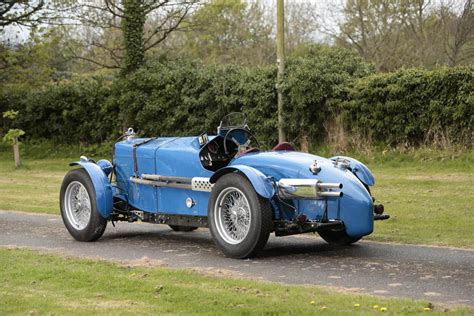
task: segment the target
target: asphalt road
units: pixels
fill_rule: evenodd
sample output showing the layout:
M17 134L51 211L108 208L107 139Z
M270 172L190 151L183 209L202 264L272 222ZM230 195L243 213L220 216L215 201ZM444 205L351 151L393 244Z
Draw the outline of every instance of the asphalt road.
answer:
M340 247L329 246L319 238L309 235L305 236L271 237L267 245L257 258L249 260L238 260L225 258L215 247L207 229L201 229L190 233L174 232L166 226L140 223L120 223L115 228L110 224L100 241L89 243L75 242L67 232L59 216L0 211L0 246L16 246L37 249L46 249L73 256L125 261L152 262L175 268L192 268L213 273L293 284L304 284L332 286L359 293L366 293L383 296L392 296L423 299L433 302L474 306L474 251L447 248L388 244L362 241L352 246Z

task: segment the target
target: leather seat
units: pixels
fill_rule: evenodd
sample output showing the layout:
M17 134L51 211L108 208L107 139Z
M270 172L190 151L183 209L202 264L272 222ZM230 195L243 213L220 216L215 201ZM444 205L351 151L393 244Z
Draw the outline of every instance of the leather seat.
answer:
M283 142L278 144L274 147L273 147L272 151L295 151L295 149L293 145L287 142Z

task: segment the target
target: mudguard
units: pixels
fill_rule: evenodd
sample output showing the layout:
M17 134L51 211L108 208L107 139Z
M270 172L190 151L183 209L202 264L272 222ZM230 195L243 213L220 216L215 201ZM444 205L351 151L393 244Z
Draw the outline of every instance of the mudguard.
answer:
M85 169L89 175L94 187L96 195L96 203L98 210L100 214L103 218L108 218L112 210L113 206L113 202L112 187L106 175L100 166L92 162L84 161L81 158L81 161L72 162L68 165L72 166L79 165Z
M368 186L372 186L376 183L374 177L368 167L366 166L361 162L353 158L344 156L335 156L330 158L330 159L335 161L338 158L342 158L348 160L350 163L350 167L352 171L364 184Z
M261 196L268 199L272 198L275 194L275 189L271 180L268 179L263 173L256 169L248 166L242 165L231 165L233 166L226 167L219 170L211 176L210 181L211 183L215 183L219 178L225 174L237 171L239 171L244 174L251 183L257 193Z

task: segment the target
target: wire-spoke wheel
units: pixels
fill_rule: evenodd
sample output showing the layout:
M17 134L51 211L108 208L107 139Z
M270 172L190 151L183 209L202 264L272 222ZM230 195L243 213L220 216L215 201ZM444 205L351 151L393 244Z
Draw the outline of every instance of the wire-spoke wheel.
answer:
M63 221L70 234L77 240L82 241L92 241L101 237L106 228L107 220L101 217L97 209L95 198L95 189L89 176L85 170L81 168L69 171L66 175L61 186L60 201L60 208Z
M241 190L234 187L228 187L220 192L217 198L217 202L214 210L216 222L216 227L221 237L229 244L237 244L243 241L249 232L251 221L251 214L249 202Z
M269 201L257 195L253 187L243 175L235 173L231 173L223 176L218 180L211 193L208 209L209 217L209 226L214 240L216 244L227 256L235 258L247 258L256 254L256 252L264 247L268 239L271 230L272 220L271 206Z
M83 184L77 181L72 181L74 182L69 183L66 189L64 201L64 206L66 215L69 222L73 226L78 230L82 230L85 229L90 220L91 212L91 203L89 195L86 189Z

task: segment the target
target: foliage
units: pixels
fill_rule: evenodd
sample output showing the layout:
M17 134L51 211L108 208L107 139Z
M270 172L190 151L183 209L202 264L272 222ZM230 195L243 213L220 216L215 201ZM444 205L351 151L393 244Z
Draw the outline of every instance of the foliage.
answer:
M284 82L282 83L286 106L284 110L287 131L292 139L297 139L303 135L307 135L314 139L324 139L324 134L323 124L328 118L333 117L338 111L338 103L346 99L348 85L352 80L369 74L372 70L370 65L363 62L361 58L348 50L331 48L324 46L308 46L304 52L300 52L305 57L297 57L289 61Z
M392 145L403 144L409 145L450 143L451 144L463 144L469 148L472 147L473 124L474 114L474 67L460 67L456 68L441 68L431 71L419 69L403 69L394 73L373 75L359 80L354 84L348 97L350 101L346 102L345 107L349 117L350 128L355 131L371 132L376 141L381 141Z
M9 141L14 143L15 144L20 136L24 135L25 133L23 130L19 129L9 129L7 133L5 134L3 139L8 142Z
M27 42L14 44L0 44L0 83L2 87L8 85L23 85L32 88L40 87L46 83L70 76L71 57L65 49L65 46L73 45L73 41L66 37L59 28L44 30L40 28L31 31Z
M8 130L8 132L3 136L4 141L8 142L12 142L14 145L18 143L18 138L26 133L22 130L17 128L12 128ZM8 110L8 111L3 112L3 118L13 120L18 116L19 112L19 111Z
M247 114L251 128L267 149L277 143L276 122L276 66L250 67L228 64L207 64L197 61L162 57L146 64L133 74L110 82L101 77L71 80L48 85L40 89L29 89L23 86L8 86L0 92L0 112L11 109L22 112L14 127L26 131L30 139L48 139L65 143L99 143L116 139L124 127L132 126L143 136L199 135L203 130L213 134L221 118L231 111L241 111ZM353 138L362 139L359 135L371 135L375 141L395 146L428 144L443 145L455 144L472 148L473 93L474 73L473 67L442 68L430 71L413 68L392 73L367 75L373 71L372 67L347 50L317 46L312 46L300 50L296 57L289 60L283 87L286 96L285 111L285 124L291 140L297 143L301 136L309 135L313 144L323 143L330 132L327 127L328 122L338 122ZM0 130L6 131L14 126L0 117Z
M38 139L52 139L60 142L71 143L83 142L90 143L102 142L110 137L112 130L109 126L114 126L117 112L107 107L106 99L110 96L109 83L99 78L86 80L66 81L56 84L51 84L41 89L31 90L23 86L16 86L0 93L0 111L7 108L21 111L22 115L15 120L16 126L26 131L31 138ZM0 123L4 131L12 127L11 122L4 120Z
M18 116L19 112L20 111L16 111L11 110L4 112L3 113L3 118L14 119Z
M140 1L130 0L123 0L123 17L121 20L121 25L123 33L123 40L125 48L125 55L122 72L126 75L136 70L144 63L145 55L144 28L146 17L145 8Z
M264 119L272 116L275 108L274 73L272 68L251 69L234 65L209 65L205 66L200 62L181 60L171 60L163 59L139 70L134 74L116 84L116 107L121 108L121 115L133 117L132 121L142 134L163 136L199 134L205 131L213 134L222 117L229 112L242 111L249 114L250 124L258 134L264 138L273 138L272 130Z

